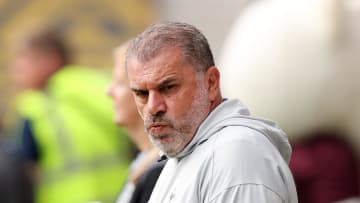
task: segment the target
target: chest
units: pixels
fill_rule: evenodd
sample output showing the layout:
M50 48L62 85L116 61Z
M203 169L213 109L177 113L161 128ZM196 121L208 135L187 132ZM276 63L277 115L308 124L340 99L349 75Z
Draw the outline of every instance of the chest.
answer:
M202 156L202 160L198 160L195 156L179 161L173 160L169 160L160 177L154 190L151 198L149 203L180 203L189 202L194 203L201 202L205 202L204 198L206 193L208 182L208 178L211 173L211 167L209 167L209 160L205 160Z

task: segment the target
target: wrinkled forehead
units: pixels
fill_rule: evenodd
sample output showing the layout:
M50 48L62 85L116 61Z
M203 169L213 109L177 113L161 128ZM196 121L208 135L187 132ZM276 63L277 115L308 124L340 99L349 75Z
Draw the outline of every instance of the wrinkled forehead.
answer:
M159 72L162 69L167 68L174 68L179 66L183 66L185 61L184 60L181 49L176 47L165 47L161 49L159 49L156 53L152 51L153 55L141 54L137 54L129 55L127 59L126 68L130 70L130 69L134 69L138 71L151 71L156 69L160 69ZM147 57L144 56L146 55Z
M183 47L181 47L169 44L163 44L160 46L154 46L150 45L145 47L133 49L129 47L126 52L126 62L132 58L136 58L136 60L141 61L139 62L145 63L150 61L162 55L169 53L172 53L169 55L176 55L177 57L181 57L181 58L185 63L187 61L187 57L184 54L184 52Z
M41 49L31 48L33 47L20 46L22 47L18 46L20 47L14 47L10 52L11 57L15 58L18 57L32 57L41 55L45 55L47 52Z
M148 61L143 62L135 57L129 57L127 65L127 73L129 80L130 84L136 85L137 84L144 83L148 84L149 83L154 84L161 81L171 78L176 78L189 77L189 74L193 74L194 70L190 65L184 63L180 49L167 49Z

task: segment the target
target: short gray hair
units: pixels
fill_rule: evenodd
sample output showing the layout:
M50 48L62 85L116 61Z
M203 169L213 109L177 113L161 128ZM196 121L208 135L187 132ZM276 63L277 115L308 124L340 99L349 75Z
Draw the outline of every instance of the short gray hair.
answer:
M164 21L156 24L153 24L131 41L127 50L126 59L126 68L127 66L127 62L129 58L134 56L141 62L146 62L157 56L162 51L167 48L174 47L180 48L182 52L184 62L194 66L196 72L205 72L209 67L214 66L214 59L208 42L206 38L198 29L191 25L185 23Z

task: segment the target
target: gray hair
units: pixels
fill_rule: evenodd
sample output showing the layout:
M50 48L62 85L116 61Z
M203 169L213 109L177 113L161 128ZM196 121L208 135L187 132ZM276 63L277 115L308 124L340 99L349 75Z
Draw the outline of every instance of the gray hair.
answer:
M194 65L195 71L198 72L205 72L209 67L214 66L214 59L208 42L206 38L198 29L191 25L185 23L175 22L159 22L161 23L153 24L131 41L127 50L125 66L127 67L128 58L135 56L140 62L146 62L157 56L162 51L167 48L174 47L180 48L182 52L184 62L188 64Z

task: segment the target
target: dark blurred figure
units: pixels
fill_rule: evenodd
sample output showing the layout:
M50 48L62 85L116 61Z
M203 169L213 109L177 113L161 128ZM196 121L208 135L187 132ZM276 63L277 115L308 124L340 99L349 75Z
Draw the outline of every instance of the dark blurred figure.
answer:
M2 139L0 134L0 203L33 203L33 187L30 175L28 169L27 171L26 163L21 155L17 150L17 148L10 143Z
M130 158L130 149L128 140L123 132L115 127L112 121L111 100L104 94L106 87L110 81L110 75L102 71L74 65L68 65L70 61L70 52L63 38L57 31L45 29L46 30L35 30L19 40L14 49L10 68L15 84L20 92L16 97L15 107L19 117L17 124L14 124L13 131L9 130L7 134L20 134L17 139L21 150L28 162L33 163L34 169L33 174L36 181L36 203L77 203L92 202L111 203L115 201L116 195L120 189L125 179Z
M2 134L2 115L0 111L0 202L5 203L33 203L33 187L30 174L26 167L26 163L23 159L16 146L6 140L5 139Z
M349 144L345 140L337 137L344 134L333 131L326 132L322 131L310 136L293 144L293 153L289 168L292 170L296 184L300 203L329 203L351 197L357 196L359 187L358 182L357 159L354 152Z

